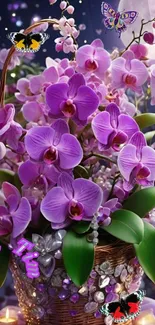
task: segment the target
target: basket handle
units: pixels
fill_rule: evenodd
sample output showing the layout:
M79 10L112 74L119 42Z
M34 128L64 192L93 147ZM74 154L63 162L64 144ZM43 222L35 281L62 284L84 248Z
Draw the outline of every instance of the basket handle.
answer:
M5 94L5 90L6 80L8 66L10 62L12 56L15 51L16 50L14 44L10 49L10 50L6 58L2 71L1 81L0 86L0 106L3 107L4 107ZM31 32L33 29L34 28L44 23L47 23L51 25L55 24L57 25L59 24L59 20L55 19L43 19L39 21L30 26L23 32L25 35Z

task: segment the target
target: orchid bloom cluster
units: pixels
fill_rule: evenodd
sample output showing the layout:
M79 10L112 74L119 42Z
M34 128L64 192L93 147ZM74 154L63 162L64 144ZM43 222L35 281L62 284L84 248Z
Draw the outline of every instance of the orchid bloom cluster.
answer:
M131 193L136 185L143 187L154 186L155 176L155 152L153 147L149 146L134 117L139 113L134 103L129 101L127 94L132 93L137 96L143 95L143 88L151 87L152 103L154 99L154 64L150 66L144 58L147 54L145 46L140 44L134 45L121 56L115 58L106 51L101 40L97 39L90 44L84 45L77 50L74 61L46 58L46 69L39 75L18 79L15 96L21 105L21 111L16 116L16 107L11 103L0 109L0 171L8 172L19 178L21 186L6 181L2 183L0 203L0 236L10 235L12 239L19 238L31 227L39 228L50 225L52 229L68 228L74 223L85 221L91 224L94 215L99 225L107 227L111 222L111 213L121 208L123 202Z

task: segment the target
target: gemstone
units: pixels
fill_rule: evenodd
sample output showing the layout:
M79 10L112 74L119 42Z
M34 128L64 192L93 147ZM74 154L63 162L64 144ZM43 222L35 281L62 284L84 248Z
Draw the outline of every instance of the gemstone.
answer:
M80 295L85 296L89 295L88 294L88 287L86 286L82 286L79 291L78 291Z
M63 289L59 292L58 297L62 300L67 300L65 299L69 298L70 294L70 291L68 290Z
M80 297L78 293L73 294L70 298L70 301L74 303L77 303Z
M96 267L95 265L95 270L99 275L103 275L104 273L100 268L100 266L98 264Z
M107 271L106 270L111 268L111 266L110 262L106 261L104 262L100 265L100 269L103 271Z
M94 297L95 302L99 303L103 303L104 301L104 293L100 291L96 291L98 292L95 292Z
M98 284L99 288L103 288L107 286L109 284L110 280L110 278L109 277L105 277L105 275L101 275L103 276L100 276Z
M92 313L96 312L98 307L98 303L94 302L88 302L84 307L84 311L87 313Z
M77 311L73 310L71 310L70 313L71 316L73 317L77 315Z
M57 231L55 235L55 239L62 241L66 234L66 230L62 229L58 231Z
M122 291L120 295L120 298L123 298L127 296L127 292L126 291Z
M53 276L51 280L51 285L54 287L62 287L62 280L60 276L58 275L54 276Z
M46 288L45 284L41 283L40 283L36 285L36 289L41 292L43 292L47 289Z
M124 286L122 285L124 284L116 283L114 291L116 293L120 293L123 289Z
M93 269L90 274L90 277L94 279L96 278L97 274Z
M114 275L115 277L119 277L120 276L122 271L124 267L123 263L122 265L120 265L116 266L114 273Z
M113 275L114 273L114 268L110 268L106 270L103 272L107 275Z
M128 273L133 273L134 271L134 270L133 266L128 265L127 268Z
M44 276L49 278L50 277L52 276L55 266L55 260L53 256L51 256L51 258L50 265L46 266L45 266L41 264L39 266L40 270Z
M45 267L49 266L50 265L53 258L50 254L47 254L43 256L39 256L38 260L37 261Z
M59 240L55 240L55 242L54 240L50 248L50 251L54 251L61 247L62 243L63 242Z
M70 279L67 278L63 280L63 284L69 285L70 283Z
M106 293L110 293L110 292L114 291L115 287L115 285L108 285L108 287L107 285L105 289Z
M48 292L51 297L55 297L56 295L56 289L51 287L49 287L48 290Z
M87 283L89 287L93 285L95 280L91 278L89 278L87 282Z
M95 292L97 288L95 287L97 286L93 286L89 287L89 293L91 293Z
M55 258L57 259L61 259L62 257L62 252L59 250L57 250L54 255Z
M35 250L36 250L42 253L45 252L45 245L43 237L37 234L32 234L32 241L35 245Z
M33 307L31 311L32 314L38 318L43 318L45 313L45 311L43 307Z
M72 294L73 293L77 293L78 292L78 288L73 284L72 283L69 287L69 288Z
M101 318L102 317L102 313L101 315L100 311L96 311L94 314L94 317L97 318Z
M57 268L56 270L55 268L54 275L58 275L62 274L63 270L62 268Z
M126 269L123 269L123 270L120 276L120 280L123 282L125 282L126 279L128 274Z
M105 317L104 320L105 325L112 325L113 324L113 320L112 316L108 315L110 316Z
M118 301L119 299L119 295L114 293L109 293L106 297L105 302L108 303L114 301Z
M116 284L116 280L115 277L111 276L110 279L110 283L111 285Z

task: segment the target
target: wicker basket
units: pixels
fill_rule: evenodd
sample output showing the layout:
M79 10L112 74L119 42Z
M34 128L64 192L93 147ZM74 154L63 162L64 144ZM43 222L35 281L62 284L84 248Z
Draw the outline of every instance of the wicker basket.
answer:
M16 293L19 301L19 304L22 310L28 325L73 325L103 325L104 323L103 317L99 318L95 318L93 314L89 314L84 312L84 306L88 301L88 297L81 296L78 302L75 304L68 299L61 301L58 296L52 297L47 293L50 287L52 288L51 283L51 279L48 279L48 284L46 279L42 276L40 278L33 280L27 278L17 261L15 255L13 255L10 267L13 275ZM126 263L128 264L134 256L133 248L129 245L125 245L127 244L118 241L113 244L108 245L104 246L97 246L95 256L95 263L94 267L101 264L105 261L109 261L113 267ZM36 290L38 283L46 284L46 288L41 295L43 297L38 300L38 294ZM63 263L59 261L55 268L63 267ZM76 314L73 318L70 314L71 310L76 310ZM95 281L96 287L98 284L98 277ZM130 324L130 322L125 324ZM131 275L134 276L134 273Z

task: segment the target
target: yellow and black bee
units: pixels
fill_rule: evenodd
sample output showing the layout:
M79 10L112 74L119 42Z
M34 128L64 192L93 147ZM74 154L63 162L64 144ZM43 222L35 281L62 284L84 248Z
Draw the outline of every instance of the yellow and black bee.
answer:
M49 35L45 33L30 33L26 35L22 34L24 33L13 32L8 35L7 36L9 40L13 43L17 51L24 52L38 52L41 46L49 37Z

